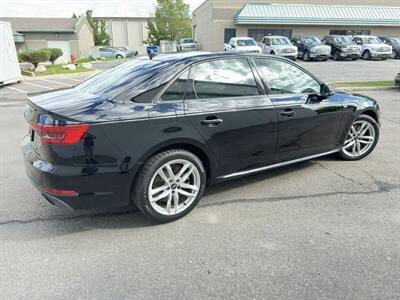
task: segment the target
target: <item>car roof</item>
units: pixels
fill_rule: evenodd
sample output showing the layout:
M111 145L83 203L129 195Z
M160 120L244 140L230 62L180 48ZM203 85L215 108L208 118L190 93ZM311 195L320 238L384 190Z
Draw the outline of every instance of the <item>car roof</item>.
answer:
M265 37L268 38L288 38L284 36L272 35L270 36L264 36L265 39Z
M255 40L253 38L249 37L234 37L231 39L242 39Z
M162 62L172 63L176 62L176 63L180 62L185 61L189 63L199 61L216 58L244 57L260 56L267 57L277 57L265 54L248 53L242 52L211 52L193 51L191 52L183 52L168 54L161 54L156 56L152 59L153 61ZM146 56L142 56L134 59L148 60L149 58Z

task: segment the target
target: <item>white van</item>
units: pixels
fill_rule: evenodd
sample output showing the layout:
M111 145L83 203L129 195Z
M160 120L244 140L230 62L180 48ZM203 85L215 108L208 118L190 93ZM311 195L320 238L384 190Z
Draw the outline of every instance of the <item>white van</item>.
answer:
M3 85L20 81L21 79L21 73L12 32L11 26L9 22L0 21L0 82L0 86Z

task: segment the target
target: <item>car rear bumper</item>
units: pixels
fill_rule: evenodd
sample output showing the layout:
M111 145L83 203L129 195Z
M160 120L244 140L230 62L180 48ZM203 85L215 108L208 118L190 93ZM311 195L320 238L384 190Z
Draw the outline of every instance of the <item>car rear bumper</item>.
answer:
M25 164L26 174L33 184L50 203L59 206L67 207L71 209L90 209L114 207L127 206L130 202L130 185L132 178L128 172L123 172L117 167L112 167L61 165L56 165L40 160L37 155L30 142L29 136L26 136L22 142L22 148ZM60 191L77 192L72 195L66 195L54 194L54 191Z

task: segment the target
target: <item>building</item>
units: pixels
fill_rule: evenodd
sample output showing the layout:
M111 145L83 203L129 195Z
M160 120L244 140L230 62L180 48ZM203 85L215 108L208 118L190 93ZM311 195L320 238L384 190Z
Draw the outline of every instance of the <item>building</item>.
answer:
M264 35L282 35L290 38L296 35L312 35L320 37L330 34L342 34L349 35L364 34L400 36L400 0L332 0L328 1L312 0L303 0L299 1L289 0L271 0L272 3L268 3L264 0L207 0L194 11L192 20L193 26L193 34L198 43L200 50L209 51L224 51L224 43L227 43L233 36L247 36L255 38L259 42Z
M63 55L58 61L70 60L70 55L74 54L80 57L87 57L94 44L93 32L85 17L82 16L78 18L0 18L1 21L5 21L10 23L13 31L14 41L18 52L43 48L59 48L63 50Z
M110 45L116 47L125 47L136 50L142 55L146 54L146 41L148 37L147 25L148 21L154 19L150 17L96 17L99 19L105 20L107 28L107 31L111 38Z

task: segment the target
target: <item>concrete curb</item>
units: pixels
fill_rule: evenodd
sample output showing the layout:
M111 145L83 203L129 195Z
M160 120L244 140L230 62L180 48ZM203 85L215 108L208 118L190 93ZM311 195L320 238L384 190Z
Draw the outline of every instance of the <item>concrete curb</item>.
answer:
M32 76L22 76L22 81L38 80L42 79L51 78L73 77L77 77L85 75L91 75L91 76L101 72L102 71L96 70L92 70L94 71L80 72L75 73L57 74L40 76L36 76L30 77Z
M352 92L353 91L372 91L389 90L396 90L400 88L396 86L392 86L394 87L337 87L333 88L336 90L343 90Z

